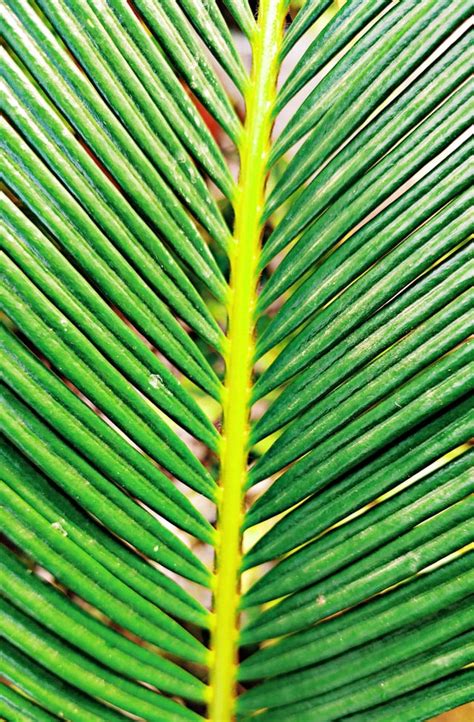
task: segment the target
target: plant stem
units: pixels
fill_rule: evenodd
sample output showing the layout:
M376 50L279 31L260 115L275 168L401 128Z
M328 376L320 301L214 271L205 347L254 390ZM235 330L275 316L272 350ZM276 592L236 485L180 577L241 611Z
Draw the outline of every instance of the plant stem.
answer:
M209 719L213 722L231 722L234 718L237 662L241 551L241 532L245 483L248 463L249 419L254 349L254 317L258 279L257 267L263 227L262 220L274 105L284 22L288 0L261 0L258 20L252 41L253 53L252 75L245 95L246 107L246 121L240 145L241 170L236 195L234 241L230 255L231 273L228 312L229 326L223 406L224 414L220 492L218 511L216 569L214 596L214 620L212 638Z

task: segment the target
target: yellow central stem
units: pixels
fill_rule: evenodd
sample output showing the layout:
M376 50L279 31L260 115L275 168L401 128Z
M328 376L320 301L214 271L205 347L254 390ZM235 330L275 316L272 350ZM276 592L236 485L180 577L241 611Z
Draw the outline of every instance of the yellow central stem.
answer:
M241 532L245 482L247 477L250 403L254 349L254 316L258 279L257 267L263 227L262 218L265 197L266 169L269 152L283 27L288 0L261 0L258 20L252 41L253 57L252 76L245 96L246 119L240 147L241 168L234 209L235 217L234 242L230 258L231 270L228 313L229 325L225 388L220 494L218 509L216 565L216 583L214 593L214 620L212 636L209 718L212 722L231 722L235 716L241 552Z

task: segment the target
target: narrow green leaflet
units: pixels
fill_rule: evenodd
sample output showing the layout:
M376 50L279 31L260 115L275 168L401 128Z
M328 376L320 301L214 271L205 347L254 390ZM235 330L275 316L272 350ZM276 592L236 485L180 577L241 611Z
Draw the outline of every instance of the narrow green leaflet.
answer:
M176 583L142 558L132 553L131 549L109 534L92 518L79 508L34 467L26 461L14 447L6 441L2 445L2 475L13 490L30 503L36 500L37 508L45 518L54 519L61 518L65 520L61 524L68 524L68 536L76 540L83 549L87 549L91 557L101 564L143 597L157 604L157 589L159 593L160 607L180 618L202 626L209 626L209 614L197 601Z
M243 661L240 670L242 679L270 677L329 659L369 641L378 639L384 635L400 629L405 623L409 627L415 622L435 614L446 605L455 604L471 595L470 584L473 577L471 552L460 556L446 564L438 566L372 599L365 604L351 609L323 624L313 626L307 630L285 637L276 644L264 648Z

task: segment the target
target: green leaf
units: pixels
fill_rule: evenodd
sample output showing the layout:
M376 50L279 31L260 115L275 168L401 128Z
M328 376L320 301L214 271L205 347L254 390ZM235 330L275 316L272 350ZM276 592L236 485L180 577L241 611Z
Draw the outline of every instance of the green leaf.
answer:
M472 344L464 344L390 395L379 404L353 420L330 438L325 438L277 480L254 505L247 518L247 523L253 524L283 511L327 483L335 473L340 474L352 468L380 448L393 441L429 417L435 410L439 411L461 398L469 390L470 374L473 370L471 358Z
M290 378L342 338L344 334L353 329L392 297L449 254L454 252L468 238L470 228L467 208L470 202L470 192L466 192L432 218L377 264L373 265L367 273L362 275L329 305L324 306L320 311L310 318L308 324L290 341L276 360L266 371L268 382L262 374L261 386L266 392ZM300 307L300 315L307 315L303 303ZM283 306L281 314L287 313Z
M351 141L344 148L333 163L319 173L317 180L310 183L287 216L285 223L297 214L313 198L324 189L325 193L318 201L321 207L339 191L350 184L359 175L368 169L383 156L385 151L389 149L411 130L467 79L466 63L469 46L468 37L464 36L462 40L451 48L425 73L412 84L408 90L391 103ZM336 124L334 134L328 133L323 143L315 144L313 134L305 142L279 181L268 200L266 212L268 216L322 165L345 137L352 126L369 116L371 108L367 101L368 95L373 103L376 98L374 85L349 106L349 112L345 113L344 137ZM332 175L337 168L337 176Z
M336 658L325 664L307 668L303 671L275 678L246 693L239 701L239 707L242 712L264 707L272 709L296 703L306 698L316 697L335 687L350 683L360 679L362 684L367 684L367 679L375 670L379 672L412 658L425 651L470 629L474 621L471 598L452 607L449 612L435 615L413 630L408 630L387 636L376 642L363 646L341 658Z
M418 691L400 697L378 706L369 711L365 711L360 715L352 715L345 719L357 722L379 720L383 722L394 722L401 716L409 722L413 722L420 718L430 718L434 716L451 710L471 701L473 694L474 675L471 668L465 668L438 681L423 687Z
M17 692L12 688L4 684L0 690L0 712L4 717L12 720L12 722L25 722L33 720L38 720L38 722L47 722L55 719L49 713L32 703L25 697Z
M372 705L390 700L426 684L444 677L468 663L474 650L474 634L467 632L453 639L392 668L388 673L369 676L362 689L357 683L348 685L334 692L323 694L316 698L275 711L261 715L262 720L294 720L299 719L308 721L313 719L316 711L320 720L330 720L347 712L358 711ZM341 696L345 699L345 703L341 703Z
M103 720L115 722L124 718L120 715L114 712L68 685L49 671L41 667L32 659L19 652L8 641L3 640L0 656L2 663L2 672L6 679L12 682L24 692L33 697L44 707L54 714L67 714L71 720L81 722L87 718L93 722L99 722Z
M195 719L196 717L166 698L161 698L151 691L108 672L76 652L68 645L38 625L30 618L24 615L6 601L0 599L0 608L2 612L2 635L17 647L21 647L29 656L33 656L44 667L52 663L61 677L80 689L87 689L100 698L128 711L137 712L154 720L166 720Z
M248 643L273 638L308 626L328 616L354 605L417 572L469 543L473 529L472 514L474 501L468 497L389 543L384 548L369 555L359 562L331 577L292 595L270 609L261 613L243 632L242 641Z
M2 57L5 61L5 75L8 81L5 91L5 102L11 116L26 137L30 138L44 158L78 200L89 209L91 215L111 239L115 241L126 255L137 267L146 269L146 280L192 328L215 345L219 344L219 330L198 294L161 240L139 216L130 204L124 203L122 195L100 170L84 148L74 140L74 136L66 124L29 80L19 65L13 62L7 54L3 52Z
M2 194L0 201L0 718L7 720L133 720L235 722L239 720L418 722L473 700L473 460L472 220L468 5L460 0L346 0L134 0L7 0L0 9L5 41L0 51Z
M0 328L3 367L2 374L3 380L17 393L30 400L37 412L42 411L43 417L62 434L74 432L75 447L86 455L97 456L99 466L105 474L118 484L125 487L158 513L205 541L212 540L212 528L189 502L160 471L130 446L71 392L59 380L31 355L10 335Z
M361 557L369 551L396 537L406 530L432 516L445 507L462 499L474 491L474 476L470 471L473 456L467 452L460 458L428 476L417 483L345 525L299 549L284 559L257 582L245 598L245 604L261 603L296 591L306 585ZM305 579L301 580L298 570L305 567Z
M297 545L323 532L334 524L403 482L408 481L410 477L468 440L472 432L472 413L468 400L462 400L439 415L402 436L400 440L368 459L366 463L346 473L340 473L336 466L332 466L332 473L327 486L323 486L318 492L281 519L269 530L247 554L247 562L267 557L272 558L292 549Z
M321 119L338 97L343 99L354 90L364 90L388 68L394 85L400 82L416 61L420 62L468 16L465 3L431 0L422 6L415 6L408 0L402 0L380 16L342 57L336 65L316 87L300 107L273 148L272 155L273 161L286 151ZM332 23L327 29L328 35L332 28ZM309 76L314 78L315 71ZM339 92L343 87L344 93Z
M95 520L75 505L56 487L27 462L25 458L6 441L2 446L2 474L10 488L31 504L35 501L37 510L47 519L65 518L68 525L68 536L79 544L83 549L87 549L90 556L146 599L156 604L156 593L159 588L159 606L180 618L202 626L209 626L208 614L198 602L175 582L148 563L143 558L133 554L129 547L121 543L97 524Z
M154 0L138 0L136 4L139 10L147 21L171 59L187 81L190 87L221 124L223 128L233 140L237 139L240 129L238 120L218 80L196 41L189 25L186 21L184 15L175 2L168 0L159 3Z
M316 625L304 631L285 637L276 644L263 648L242 662L240 672L243 680L264 677L271 677L330 659L370 641L380 639L386 634L406 627L411 630L415 623L437 613L441 610L466 598L471 594L472 566L472 551L422 574L371 599L364 604L346 611L343 615L333 617L323 624Z
M142 199L141 206L166 239L173 242L184 260L192 265L193 269L215 294L223 296L224 282L210 253L181 205L141 150L108 108L93 87L78 70L55 37L42 22L38 16L32 17L30 8L22 0L17 1L28 13L27 26L33 35L27 37L16 16L8 15L7 38L27 65L34 53L36 58L35 66L41 65L40 81L47 92L52 94L58 105L100 158L104 160L109 169L133 196ZM70 116L68 109L77 106L78 112ZM63 73L58 72L56 62ZM12 0L16 8L17 0Z
M312 404L310 408L298 417L298 430L291 425L254 467L252 475L254 479L264 478L281 469L349 422L396 389L400 389L404 383L465 339L472 331L472 320L470 312L470 294L466 292L460 296L418 327L395 346L391 346L387 351L357 373L353 373L348 381L342 384L315 403L310 395L300 401Z

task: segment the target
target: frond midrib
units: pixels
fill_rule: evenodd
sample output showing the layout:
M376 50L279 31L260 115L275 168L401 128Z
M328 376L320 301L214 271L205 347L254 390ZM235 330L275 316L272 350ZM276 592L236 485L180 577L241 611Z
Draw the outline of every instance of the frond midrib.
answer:
M237 666L238 618L240 595L241 534L248 459L250 406L254 350L255 313L258 279L258 266L263 226L263 214L268 161L285 14L286 0L261 0L257 25L252 39L253 59L252 75L245 93L246 120L239 146L241 167L234 208L235 216L233 243L230 252L231 275L228 302L228 346L225 357L226 369L223 404L223 432L221 452L221 475L218 508L216 566L213 612L213 629L211 641L209 719L214 722L234 719Z

